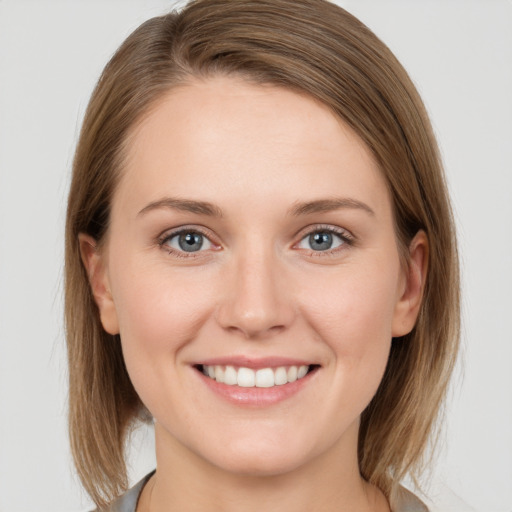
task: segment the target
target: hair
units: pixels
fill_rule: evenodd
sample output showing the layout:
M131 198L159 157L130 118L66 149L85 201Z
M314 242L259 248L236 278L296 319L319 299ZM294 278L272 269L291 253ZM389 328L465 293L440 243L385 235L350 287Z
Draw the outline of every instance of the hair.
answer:
M425 230L429 245L428 268L423 300L415 328L407 335L393 340L387 368L377 393L361 416L358 453L361 476L390 496L405 474L420 474L430 442L437 430L439 415L456 358L459 340L459 268L453 218L438 149L424 105L406 72L388 48L368 28L348 12L325 0L194 0L181 10L147 20L124 41L104 70L93 93L85 115L74 159L66 222L65 313L69 367L69 422L71 447L78 474L87 492L100 507L111 501L128 487L124 444L131 427L147 413L131 383L123 360L119 336L108 335L103 328L80 255L78 233L90 234L100 245L108 229L111 201L122 172L130 131L170 89L193 80L219 75L235 76L254 83L278 86L306 94L323 103L352 128L373 153L388 184L394 212L395 229L400 252L407 264L408 245L418 230Z

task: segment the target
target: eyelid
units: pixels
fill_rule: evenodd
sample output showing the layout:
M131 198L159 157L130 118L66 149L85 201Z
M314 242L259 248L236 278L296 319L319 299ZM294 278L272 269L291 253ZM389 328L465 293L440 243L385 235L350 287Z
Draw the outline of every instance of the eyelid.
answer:
M175 254L184 257L194 258L200 256L200 254L212 250L218 250L222 247L215 240L215 236L208 230L201 226L195 225L185 225L165 230L156 237L156 242L161 248L166 250L171 254ZM188 253L185 251L178 250L166 244L167 241L183 233L193 233L193 231L202 235L211 243L212 247L208 249Z
M346 246L351 246L355 244L357 238L348 230L335 225L323 224L317 224L308 226L300 230L296 236L299 240L293 244L293 248L305 251L309 249L305 249L299 248L298 245L307 237L316 232L326 232L331 233L341 238L344 243L334 249L330 249L323 251L317 251L309 250L312 255L319 256L326 256L334 254L347 248Z
M299 238L301 240L305 237L313 233L318 232L330 232L338 235L348 242L356 242L356 237L350 231L345 228L330 224L312 224L314 225L309 225L301 229L295 236L295 238Z

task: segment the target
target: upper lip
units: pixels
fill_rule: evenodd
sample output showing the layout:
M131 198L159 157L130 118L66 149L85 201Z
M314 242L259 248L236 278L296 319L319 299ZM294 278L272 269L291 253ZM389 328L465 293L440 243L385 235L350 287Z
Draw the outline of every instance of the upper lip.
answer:
M216 357L203 360L197 362L193 365L212 366L227 366L242 367L254 369L267 368L275 368L285 366L308 366L316 363L301 359L278 356L258 357L239 356L234 356Z

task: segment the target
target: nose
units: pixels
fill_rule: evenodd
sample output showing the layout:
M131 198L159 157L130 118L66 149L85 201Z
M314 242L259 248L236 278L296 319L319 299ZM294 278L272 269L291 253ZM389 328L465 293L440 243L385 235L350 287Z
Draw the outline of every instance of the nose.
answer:
M290 283L286 283L286 274L271 250L250 251L246 250L242 255L235 256L223 280L223 291L217 312L217 320L223 329L241 334L248 339L266 338L289 327L293 320L295 314L291 294Z

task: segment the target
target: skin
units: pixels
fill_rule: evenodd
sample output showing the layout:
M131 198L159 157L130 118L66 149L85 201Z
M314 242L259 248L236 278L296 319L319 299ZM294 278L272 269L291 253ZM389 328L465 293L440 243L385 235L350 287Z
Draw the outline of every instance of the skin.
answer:
M132 130L123 176L113 198L110 229L100 250L87 234L80 237L82 253L105 330L120 334L127 370L138 393L156 421L157 472L143 491L137 511L198 510L292 511L390 510L384 495L360 478L357 459L357 438L360 415L376 392L386 366L392 337L406 334L413 328L421 301L426 269L427 240L421 231L409 246L410 266L402 267L394 229L391 201L386 183L370 151L346 125L316 100L282 88L250 84L236 78L216 77L175 88ZM272 356L299 358L320 366L296 394L269 406L240 406L212 393L193 364L205 359L235 355L254 358ZM190 254L179 249L178 238L163 238L183 226L206 236L202 250ZM211 203L220 215L214 215L154 204L168 197ZM334 248L322 251L313 249L308 235L333 230ZM331 203L297 212L297 204L327 199ZM334 208L332 199L346 201Z

